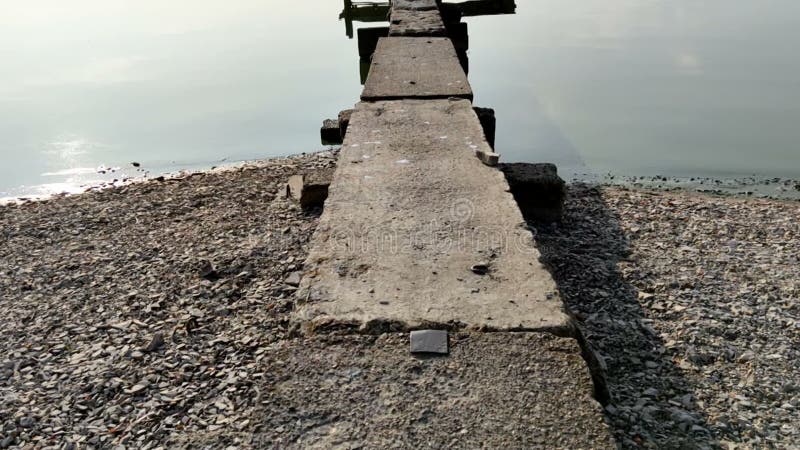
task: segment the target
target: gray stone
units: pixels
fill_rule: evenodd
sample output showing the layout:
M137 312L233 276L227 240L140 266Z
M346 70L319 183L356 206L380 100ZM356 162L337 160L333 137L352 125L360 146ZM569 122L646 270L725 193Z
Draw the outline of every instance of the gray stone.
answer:
M410 353L416 353L448 354L448 333L444 330L419 330L410 332Z
M507 330L548 330L566 334L573 332L552 276L539 261L540 254L501 172L483 165L473 154L476 149L490 151L479 122L468 100L409 100L358 104L351 118L347 136L339 156L339 164L304 267L305 274L297 293L298 303L293 320L322 328L327 323L345 323L359 325L396 324L403 329L417 329L429 324L461 323L468 327ZM472 274L469 267L482 261L491 261L491 277Z
M324 169L291 176L287 182L286 191L286 195L299 203L303 209L323 206L328 196L328 190L333 174L333 169Z
M413 98L428 99L444 99L454 97L472 99L473 93L466 75L460 64L454 48L450 40L446 38L390 38L380 38L361 99L367 101L372 101Z
M285 284L296 287L300 285L301 279L301 274L299 271L295 271L290 274L285 280Z
M149 344L145 348L145 352L152 352L156 351L161 348L164 344L164 337L163 333L159 331L154 334Z
M536 164L520 163L501 164L500 169L505 175L512 193L525 217L534 220L544 222L555 222L561 219L566 195L565 190L565 181L558 176L556 165L546 163Z

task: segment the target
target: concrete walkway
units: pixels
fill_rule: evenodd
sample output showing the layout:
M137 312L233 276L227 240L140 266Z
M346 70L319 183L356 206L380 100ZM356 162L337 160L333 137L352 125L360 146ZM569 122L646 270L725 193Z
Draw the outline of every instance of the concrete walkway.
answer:
M473 328L512 330L549 330L565 336L571 330L553 279L541 264L531 235L500 171L482 164L474 155L475 150L491 151L469 100L414 100L360 103L353 112L337 169L305 269L306 273L300 288L299 317L317 322L366 323L377 321L403 324L403 328L417 328L432 324L459 324Z
M423 442L435 447L614 448L599 405L592 397L591 379L553 278L540 262L534 242L501 172L480 162L475 152L492 153L471 103L472 91L449 38L439 38L446 30L433 0L396 0L391 10L389 37L380 39L362 98L351 117L325 207L305 265L293 318L308 331L355 330L378 336L346 336L338 340L321 336L318 360L307 364L299 349L285 349L288 361L295 361L277 391L277 404L312 391L314 396L296 406L306 416L319 415L313 404L353 404L318 432L298 434L296 444L321 447L357 445L418 448ZM408 354L407 335L381 333L422 328L442 328L472 331L451 333L450 357L421 359ZM363 375L384 388L378 393L357 388ZM331 383L330 366L349 370L345 381ZM364 340L370 343L355 354L339 346Z

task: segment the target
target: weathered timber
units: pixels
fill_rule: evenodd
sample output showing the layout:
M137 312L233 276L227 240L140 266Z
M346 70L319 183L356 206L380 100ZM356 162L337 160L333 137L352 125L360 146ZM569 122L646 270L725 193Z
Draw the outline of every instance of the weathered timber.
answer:
M390 100L407 98L430 99L457 97L471 100L473 96L472 90L466 75L460 64L454 48L450 40L446 38L424 38L390 37L380 39L375 53L361 98L366 101Z

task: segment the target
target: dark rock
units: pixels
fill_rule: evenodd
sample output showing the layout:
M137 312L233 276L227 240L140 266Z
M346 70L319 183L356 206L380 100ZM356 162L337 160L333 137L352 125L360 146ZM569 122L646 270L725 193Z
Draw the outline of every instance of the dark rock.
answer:
M143 349L147 352L152 352L156 351L161 348L164 344L164 338L163 333L159 331L155 333L149 344Z
M488 264L484 263L479 263L472 266L471 266L470 270L474 273L480 275L484 275L488 273L489 272L489 268Z
M300 285L301 279L301 273L298 271L294 271L296 272L292 272L286 279L284 283L290 286L296 287Z
M217 273L214 267L210 261L203 260L200 265L199 272L198 272L201 278L209 279L213 279L217 277Z
M141 166L140 163L136 162L131 162L132 166L137 168Z

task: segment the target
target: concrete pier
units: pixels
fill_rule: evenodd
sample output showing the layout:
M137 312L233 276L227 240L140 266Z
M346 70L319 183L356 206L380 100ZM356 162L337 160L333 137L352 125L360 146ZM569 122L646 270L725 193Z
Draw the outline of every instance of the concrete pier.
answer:
M427 38L389 37L380 39L372 61L372 65L361 98L365 101L372 101L402 99L431 99L455 97L473 99L472 90L466 75L461 66L452 43L449 38Z
M499 156L493 148L496 121L493 110L472 107L473 91L443 21L436 0L396 0L390 6L389 37L381 37L374 49L365 41L361 54L371 53L371 65L361 99L350 116L338 162L296 294L293 319L302 331L318 333L325 351L313 352L329 359L291 368L289 380L279 391L296 393L313 392L315 397L355 406L337 414L336 437L303 435L303 444L325 447L344 442L358 442L363 429L371 430L368 446L417 448L423 444L430 446L540 448L614 448L614 443L593 392L604 392L602 383L594 387L573 323L564 308L555 280L539 260L540 255L505 176L514 181L518 190L533 186L548 194L548 202L530 201L534 213L561 212L549 202L562 200L554 169L535 174L506 166L506 174L495 167ZM391 391L388 395L358 392L342 393L341 389L319 390L327 376L322 366L366 367ZM409 353L406 337L393 332L424 329L450 330L451 341L442 340L442 333L422 333L439 339L430 348L450 355L424 358ZM454 436L453 442L417 441L407 428L396 434L395 419L413 423L420 407L426 410L425 422L435 425L435 436ZM464 10L450 5L447 25L466 51L466 28L457 23ZM508 11L515 2L499 0L491 2L470 2L467 9L492 4L497 12ZM343 342L375 342L356 354ZM461 419L465 415L485 414L479 423ZM314 399L297 405L313 414ZM327 342L325 331L338 331L336 342ZM404 385L423 383L426 389L403 390ZM437 377L417 376L435 368ZM376 30L360 34L374 41ZM410 372L403 369L408 364L423 368ZM480 424L495 419L501 421L488 427ZM376 411L369 409L379 401L384 402Z
M299 293L297 318L318 323L367 324L375 321L400 324L406 330L433 324L458 324L477 329L520 330L546 330L562 335L570 334L570 320L564 312L553 278L538 261L539 254L501 171L485 166L474 155L476 150L492 152L483 135L483 129L468 100L412 100L360 103L352 114L337 168L308 260ZM473 267L483 265L486 273Z

